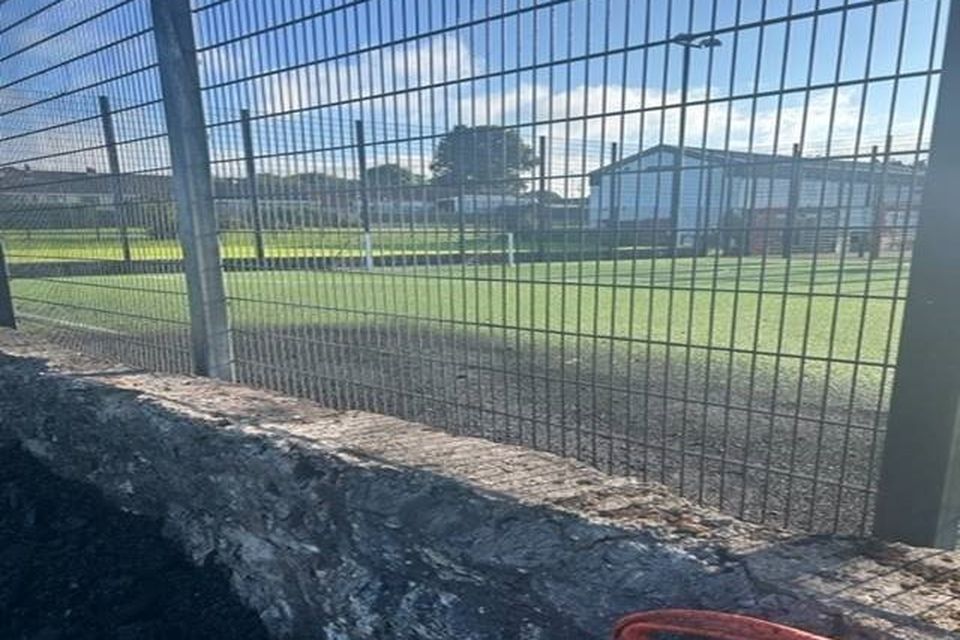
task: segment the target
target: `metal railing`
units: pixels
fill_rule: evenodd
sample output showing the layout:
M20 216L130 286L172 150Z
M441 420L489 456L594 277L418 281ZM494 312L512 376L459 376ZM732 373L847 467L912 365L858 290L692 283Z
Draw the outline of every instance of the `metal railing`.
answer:
M946 1L932 0L765 3L698 1L548 0L427 3L374 0L343 2L133 1L56 4L35 13L7 0L11 21L0 33L0 134L0 224L19 329L148 367L213 375L316 399L330 406L380 411L461 433L517 443L580 459L609 471L664 483L683 495L746 519L817 531L869 534L879 500L878 531L892 538L950 546L959 516L952 459L957 431L949 419L957 358L923 303L954 296L948 213L954 136L942 117L959 44ZM936 359L937 385L927 380L917 354ZM923 198L937 175L944 185L936 198ZM928 497L912 511L900 503L920 493Z

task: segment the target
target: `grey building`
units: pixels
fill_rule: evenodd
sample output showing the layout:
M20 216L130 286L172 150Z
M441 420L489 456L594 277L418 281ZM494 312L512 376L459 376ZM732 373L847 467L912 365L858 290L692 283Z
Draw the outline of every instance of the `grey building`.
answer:
M911 241L919 206L924 172L924 165L908 165L883 154L848 160L785 156L706 149L658 145L592 172L587 216L592 227L626 230L656 229L661 237L681 247L719 243L743 252L772 251L789 244L791 250L835 250L841 241L862 251L867 246L873 251Z

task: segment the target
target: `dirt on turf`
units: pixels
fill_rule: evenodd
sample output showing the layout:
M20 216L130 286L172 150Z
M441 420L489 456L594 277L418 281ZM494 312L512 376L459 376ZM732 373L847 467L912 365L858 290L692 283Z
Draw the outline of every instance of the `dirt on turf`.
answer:
M474 435L576 457L601 469L663 483L685 497L748 520L820 532L862 533L871 520L873 494L891 376L879 384L837 364L825 375L815 362L798 369L798 360L746 353L703 355L684 346L642 345L627 349L615 340L568 336L551 344L527 332L478 327L473 334L402 324L240 327L233 333L239 382L312 399L335 409L361 409L396 416L464 435ZM188 360L171 360L172 347L189 345L186 334L143 334L137 343L71 328L45 334L64 345L152 369L189 372Z

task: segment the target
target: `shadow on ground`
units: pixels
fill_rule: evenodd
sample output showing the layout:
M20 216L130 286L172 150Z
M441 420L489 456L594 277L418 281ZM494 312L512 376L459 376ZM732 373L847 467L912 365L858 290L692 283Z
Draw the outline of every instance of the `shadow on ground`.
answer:
M122 638L135 640L268 638L257 616L243 606L229 588L229 577L216 566L193 567L174 545L160 536L158 522L125 513L106 503L92 487L56 477L26 453L11 445L0 447L0 639L71 640Z
M655 345L626 349L620 342L568 336L549 345L523 333L480 328L474 333L431 331L412 325L295 326L263 328L239 327L234 330L239 382L315 400L334 409L361 409L400 417L457 433L528 446L580 459L602 469L663 483L684 496L745 519L820 532L864 533L869 527L890 379L885 379L884 390L836 364L825 376L816 363L752 354L702 354L685 347ZM136 343L71 329L67 334L47 334L70 346L152 369L171 370L169 345L186 345L185 334L148 335Z

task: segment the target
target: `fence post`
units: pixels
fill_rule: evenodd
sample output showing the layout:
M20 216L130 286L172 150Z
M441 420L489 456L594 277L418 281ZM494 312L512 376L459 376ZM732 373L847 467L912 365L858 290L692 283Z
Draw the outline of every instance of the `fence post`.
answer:
M367 189L367 175L365 141L363 120L356 120L355 125L355 143L357 147L357 152L360 188L361 208L360 212L363 229L362 247L364 263L366 270L372 270L373 266L372 241L370 225L369 196Z
M960 216L955 214L960 195L960 118L955 117L960 107L960 10L950 11L928 169L919 218L883 455L873 532L881 538L924 546L951 548L956 544L960 507L960 342L956 338L956 329L960 324L960 255L955 244L960 236Z
M208 142L204 121L189 0L150 0L172 168L172 184L178 215L180 241L183 249L191 328L191 337L195 374L233 380L234 358L217 237L217 225L214 213Z
M252 211L252 219L254 230L255 254L258 265L263 265L265 258L262 223L259 207L259 201L252 138L249 109L241 109L241 130L245 164Z
M458 249L459 263L466 264L466 251L465 228L464 195L465 196L463 184L459 182L458 186L457 207Z
M610 207L610 226L614 229L618 229L620 224L619 197L618 193L619 187L617 179L617 168L610 171L611 188ZM610 157L609 161L611 166L615 165L619 159L618 142L612 142L610 146Z
M782 238L781 257L788 260L792 254L797 213L799 207L800 193L800 162L801 152L799 143L794 143L792 150L792 156L790 170L790 178L788 196L788 201Z
M887 135L886 139L881 171L878 186L872 186L874 191L871 212L870 252L869 256L871 260L877 260L880 256L885 223L886 182L892 146L892 136Z
M865 197L864 208L868 211L872 218L876 216L877 210L875 203L875 192L876 188L875 184L877 172L879 149L878 145L872 145L867 185L867 191ZM862 258L866 255L869 244L872 240L872 234L875 227L871 220L869 231L867 228L863 228L858 235L857 252L857 257ZM873 259L872 249L869 259Z
M115 130L108 96L102 95L99 98L99 106L108 164L112 179L114 212L118 219L121 236L123 262L130 264L132 260L123 191L123 187L118 154Z
M16 329L16 324L12 296L9 284L9 273L6 266L6 262L4 250L2 243L0 243L0 327L4 327Z
M547 181L546 136L539 136L539 164L538 171L539 175L538 196L534 202L535 225L537 240L537 261L543 261L546 256L546 240L545 236L548 227L547 218L549 214L545 209L547 188ZM511 252L511 266L512 264L512 250Z

